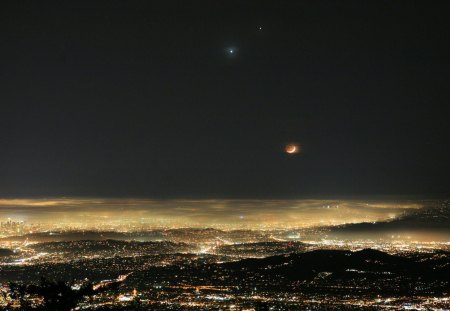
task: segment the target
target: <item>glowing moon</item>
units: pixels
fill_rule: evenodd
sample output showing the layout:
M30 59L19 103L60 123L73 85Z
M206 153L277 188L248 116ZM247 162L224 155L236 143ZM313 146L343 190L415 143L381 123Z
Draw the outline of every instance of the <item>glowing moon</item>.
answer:
M298 145L292 144L290 144L285 147L285 149L286 153L290 154L294 154L299 152L300 147Z
M286 152L289 153L295 153L295 152L297 148L296 146L289 146L286 148Z

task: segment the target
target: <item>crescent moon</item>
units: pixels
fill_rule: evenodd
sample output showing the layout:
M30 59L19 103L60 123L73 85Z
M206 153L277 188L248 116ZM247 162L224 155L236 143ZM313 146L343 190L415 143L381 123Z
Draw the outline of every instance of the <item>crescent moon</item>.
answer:
M290 148L286 149L286 152L292 154L290 153L295 153L297 149L297 147L295 146L291 146Z

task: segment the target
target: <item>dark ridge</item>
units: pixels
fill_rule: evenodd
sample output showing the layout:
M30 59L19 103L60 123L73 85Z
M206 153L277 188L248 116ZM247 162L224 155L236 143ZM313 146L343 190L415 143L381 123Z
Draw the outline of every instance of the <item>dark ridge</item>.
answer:
M3 257L10 256L14 255L14 251L13 251L9 249L7 249L1 248L0 251L0 257Z

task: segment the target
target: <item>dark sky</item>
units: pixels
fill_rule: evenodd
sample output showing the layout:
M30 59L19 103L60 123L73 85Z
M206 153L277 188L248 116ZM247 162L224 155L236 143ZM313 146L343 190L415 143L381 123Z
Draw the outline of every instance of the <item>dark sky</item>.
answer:
M206 197L257 198L280 197L288 198L366 195L448 195L450 187L450 1L277 1L6 1L1 4L0 15L0 197L50 196L155 197L161 198ZM303 152L290 157L282 151L287 142L301 142Z

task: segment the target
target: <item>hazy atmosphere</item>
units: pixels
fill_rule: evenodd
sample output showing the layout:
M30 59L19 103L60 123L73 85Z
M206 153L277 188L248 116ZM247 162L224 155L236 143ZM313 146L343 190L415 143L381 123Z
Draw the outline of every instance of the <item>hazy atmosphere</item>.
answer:
M53 223L56 217L60 224L95 224L133 221L147 223L151 225L192 225L206 227L214 227L218 225L224 225L240 227L250 225L254 226L297 227L308 227L314 225L334 225L346 223L367 222L382 220L391 220L411 209L417 209L424 206L424 202L405 201L389 202L377 201L336 200L156 200L134 199L71 199L8 199L0 200L0 218L12 218L23 221Z

